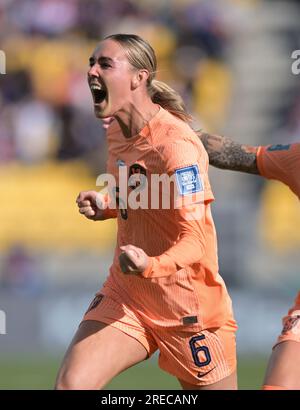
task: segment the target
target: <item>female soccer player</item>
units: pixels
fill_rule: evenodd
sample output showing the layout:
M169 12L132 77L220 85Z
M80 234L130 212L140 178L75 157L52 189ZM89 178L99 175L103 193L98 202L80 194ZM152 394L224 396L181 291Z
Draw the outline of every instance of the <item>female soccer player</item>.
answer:
M287 185L300 198L300 143L256 147L239 144L226 137L211 135L199 132L198 134L207 151L209 156L210 164L219 168L240 171L260 175L267 178L280 181ZM300 292L298 292L294 305L283 319L283 329L281 334L278 338L271 355L263 386L263 390L300 389Z
M216 235L210 207L213 196L207 176L208 158L203 146L187 122L188 116L178 95L165 84L154 80L157 68L154 51L149 44L136 35L117 34L108 37L99 43L90 60L88 80L94 99L94 111L98 118L114 117L114 125L108 129L108 173L114 176L117 182L115 191L119 197L123 188L119 173L120 169L127 172L127 178L134 174L147 179L150 199L152 192L152 177L166 175L174 178L178 194L169 196L172 205L167 210L160 203L147 209L122 206L120 196L118 211L109 208L102 210L97 207L97 193L93 191L80 192L77 201L80 213L95 221L117 216L118 224L117 243L113 262L107 280L92 302L66 354L57 378L56 389L99 389L106 385L113 377L129 367L148 358L158 349L160 367L176 377L184 389L236 389L236 356L235 337L236 325L232 312L232 304L224 283L218 272ZM186 201L196 196L198 203ZM181 207L176 205L178 200L184 200Z

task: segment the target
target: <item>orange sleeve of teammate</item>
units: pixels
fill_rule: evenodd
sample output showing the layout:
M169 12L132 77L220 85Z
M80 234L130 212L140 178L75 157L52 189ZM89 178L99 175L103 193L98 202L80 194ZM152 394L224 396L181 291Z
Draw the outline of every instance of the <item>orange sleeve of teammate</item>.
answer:
M280 181L286 184L298 197L300 200L300 181L299 177L300 169L300 143L296 143L292 144L288 144L282 145L282 144L258 147L257 158L258 169L261 175L267 178Z
M149 266L142 274L143 277L148 278L161 277L170 275L187 266L200 261L204 253L206 240L206 226L205 209L208 203L214 199L210 187L207 174L208 164L208 157L201 143L199 144L192 141L186 141L181 138L181 140L169 145L165 152L166 163L165 161L167 172L171 175L175 175L176 182L178 187L178 199L184 202L181 208L174 209L176 223L179 231L178 240L174 245L161 255L155 257L151 257ZM171 202L175 204L174 197Z
M293 173L295 168L299 169L300 146L299 142L295 144L283 144L263 146L258 147L257 156L257 162L259 171L261 175L267 178L272 179L278 180L286 183L286 179Z

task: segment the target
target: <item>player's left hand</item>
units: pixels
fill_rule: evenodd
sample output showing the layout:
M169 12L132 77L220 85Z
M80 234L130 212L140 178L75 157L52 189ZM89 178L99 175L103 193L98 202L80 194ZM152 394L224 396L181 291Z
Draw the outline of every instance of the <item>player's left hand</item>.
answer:
M150 262L148 256L142 249L137 247L133 245L120 246L122 252L119 257L119 261L121 269L124 274L136 274L134 275L140 274L145 271L148 267Z

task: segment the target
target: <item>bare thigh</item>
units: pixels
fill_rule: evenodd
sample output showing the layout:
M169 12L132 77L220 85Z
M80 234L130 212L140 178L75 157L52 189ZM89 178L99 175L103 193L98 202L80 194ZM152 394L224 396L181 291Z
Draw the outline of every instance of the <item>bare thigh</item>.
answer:
M67 351L58 374L55 387L57 389L101 389L115 376L124 370L146 359L147 357L147 352L144 346L135 339L127 335L120 330L113 327L97 321L88 320L81 323Z
M269 361L267 370L264 382L265 385L276 386L281 386L290 389L300 390L300 343L295 341L283 341L275 346L273 350Z
M184 390L237 390L237 375L236 371L231 374L223 379L215 383L209 385L199 386L191 384L179 379L178 380Z

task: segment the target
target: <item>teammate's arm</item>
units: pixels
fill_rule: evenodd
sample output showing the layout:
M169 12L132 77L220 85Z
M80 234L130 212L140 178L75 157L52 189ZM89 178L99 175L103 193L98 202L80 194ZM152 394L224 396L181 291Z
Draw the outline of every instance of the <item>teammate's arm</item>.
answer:
M218 168L244 172L254 174L260 174L257 165L257 155L258 147L240 144L224 136L212 135L201 131L197 131L197 134L201 140L209 156L209 163Z

